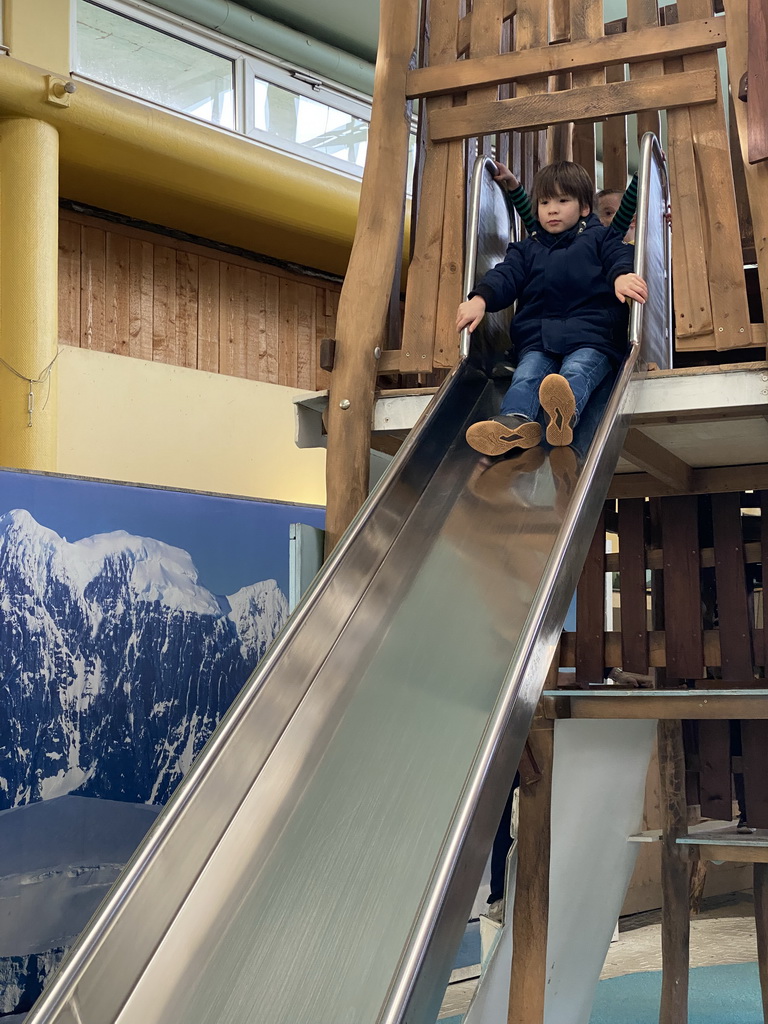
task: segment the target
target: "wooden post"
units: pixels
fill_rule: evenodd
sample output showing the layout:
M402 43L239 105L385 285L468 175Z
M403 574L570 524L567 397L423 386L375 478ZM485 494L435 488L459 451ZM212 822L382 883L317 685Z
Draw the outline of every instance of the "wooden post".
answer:
M662 869L662 951L663 973L659 1024L685 1024L688 1020L688 984L690 931L688 854L686 848L678 845L676 839L687 834L687 805L685 793L685 765L681 723L674 720L663 720L658 723L659 770L661 783L662 841L661 859Z
M326 552L331 551L367 496L369 479L370 435L377 361L374 349L383 347L393 274L400 240L401 214L405 196L410 125L405 98L406 75L416 39L418 20L418 0L381 0L379 45L374 84L374 97L368 144L369 157L363 179L357 229L340 301L336 329L336 359L330 387L328 422Z
M753 872L753 883L754 905L757 945L757 954L764 1020L768 1022L768 864L755 862Z
M734 106L753 227L764 320L768 320L768 162L751 165L748 161L748 129L747 104L735 98ZM747 0L729 0L726 13L728 70L732 95L737 96L740 78L747 69L749 38Z
M536 717L529 739L530 752L540 774L540 779L527 785L522 779L519 794L519 820L517 846L518 859L513 918L513 950L508 1017L508 1024L543 1024L547 968L547 948L549 905L549 878L551 831L551 795L554 737L554 721Z

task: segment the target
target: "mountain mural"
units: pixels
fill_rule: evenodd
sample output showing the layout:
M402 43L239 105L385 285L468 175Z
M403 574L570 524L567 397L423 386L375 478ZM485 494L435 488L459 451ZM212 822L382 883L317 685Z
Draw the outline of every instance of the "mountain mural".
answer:
M287 618L287 601L274 580L257 582L230 596L216 596L201 585L191 556L180 548L120 531L97 535L71 543L38 523L26 510L14 510L0 517L0 811L69 794L160 805L166 801Z

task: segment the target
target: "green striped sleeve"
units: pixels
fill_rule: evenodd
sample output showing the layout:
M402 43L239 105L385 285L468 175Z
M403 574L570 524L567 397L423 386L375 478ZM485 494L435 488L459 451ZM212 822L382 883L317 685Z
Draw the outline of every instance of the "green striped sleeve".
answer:
M537 222L533 212L530 199L523 185L519 184L517 188L511 191L505 191L505 197L511 215L513 209L517 211L527 231L530 233L535 230Z
M629 228L632 220L635 215L637 207L637 192L638 182L637 175L635 173L623 196L620 206L611 223L611 227L617 229L623 238Z

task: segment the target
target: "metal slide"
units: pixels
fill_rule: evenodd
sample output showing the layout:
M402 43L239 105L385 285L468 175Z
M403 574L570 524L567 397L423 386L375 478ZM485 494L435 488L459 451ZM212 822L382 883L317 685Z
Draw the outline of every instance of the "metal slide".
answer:
M659 349L669 345L665 179L658 145L645 137L640 203L651 215L638 217L637 267L650 278L652 300L632 312L631 347L583 469L575 474L542 448L489 465L464 443L465 427L497 409L499 387L464 357L413 431L387 473L26 1021L38 1024L433 1024L508 789L618 455L629 415L627 383L638 367L642 336L658 340L652 359L664 365ZM481 195L495 189L480 169Z

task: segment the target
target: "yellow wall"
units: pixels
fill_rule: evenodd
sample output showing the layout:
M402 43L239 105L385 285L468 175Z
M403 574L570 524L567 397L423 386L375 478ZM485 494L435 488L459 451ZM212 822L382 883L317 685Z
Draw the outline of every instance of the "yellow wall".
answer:
M71 69L70 48L71 25L70 14L70 0L3 0L3 24L4 42L15 59L50 71L60 75L68 75Z
M295 389L64 346L58 359L59 395L58 467L60 473L302 503L325 505L325 450L295 448L293 422Z

